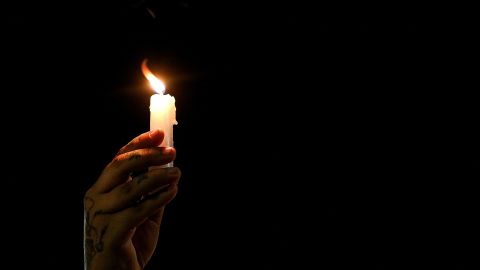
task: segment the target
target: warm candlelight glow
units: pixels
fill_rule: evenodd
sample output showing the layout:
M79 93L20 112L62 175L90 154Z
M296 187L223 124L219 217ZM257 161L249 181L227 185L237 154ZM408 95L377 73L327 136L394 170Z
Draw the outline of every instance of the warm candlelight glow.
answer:
M169 94L164 94L165 86L150 70L147 66L147 58L142 63L141 70L150 83L152 87L157 93L152 95L150 99L150 130L163 130L164 134L164 138L159 146L164 147L173 147L173 126L178 124L176 120L176 115L175 98ZM173 162L168 163L170 164L162 165L161 167L173 167Z
M165 86L162 81L155 76L149 69L147 66L147 59L146 59L142 62L141 69L144 75L150 83L152 87L157 93L162 94L165 92Z

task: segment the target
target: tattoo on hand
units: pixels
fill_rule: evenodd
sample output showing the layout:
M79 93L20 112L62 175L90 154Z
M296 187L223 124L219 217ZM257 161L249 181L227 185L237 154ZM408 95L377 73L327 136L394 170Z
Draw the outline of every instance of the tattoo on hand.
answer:
M91 211L95 204L95 201L89 197L85 197L85 219L84 236L85 262L88 269L94 256L99 253L103 251L104 243L103 239L107 230L108 225L103 227L100 231L93 225L93 222L97 216L104 214L106 213L101 210L96 210L92 217Z
M148 179L148 175L147 174L143 174L139 176L138 176L136 180L136 183L139 184L145 180Z

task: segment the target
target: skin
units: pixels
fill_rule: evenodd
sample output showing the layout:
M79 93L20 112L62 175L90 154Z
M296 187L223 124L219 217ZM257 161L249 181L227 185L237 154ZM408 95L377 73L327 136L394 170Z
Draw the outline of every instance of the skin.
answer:
M157 244L164 208L176 195L178 189L177 185L180 178L180 171L177 167L169 168L157 168L148 170L149 167L167 164L175 159L175 149L170 147L155 147L162 142L164 135L162 131L156 130L140 135L119 150L116 156L105 168L98 179L86 193L84 198L85 214L84 234L85 268L89 270L123 269L134 270L143 269L152 257Z

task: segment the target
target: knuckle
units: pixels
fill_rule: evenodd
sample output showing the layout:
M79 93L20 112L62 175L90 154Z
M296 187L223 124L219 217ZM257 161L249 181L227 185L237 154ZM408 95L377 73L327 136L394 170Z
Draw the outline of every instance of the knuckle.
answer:
M118 155L113 158L111 162L107 165L107 168L115 168L119 166L127 159L128 159L129 154L128 153L125 153Z
M92 196L94 192L92 191L92 187L91 187L85 192L84 199L85 201L86 199L87 198Z
M114 167L118 166L118 165L123 158L122 155L117 155L119 156L114 157L111 162L106 166L108 167Z
M96 205L96 203L94 197L86 195L84 198L84 209L87 211L89 211L93 209Z
M131 144L132 145L139 144L141 141L141 137L140 136L135 138L131 141L130 145Z
M119 149L119 150L116 155L117 156L125 152L125 148L126 149L128 145L127 145L123 147Z

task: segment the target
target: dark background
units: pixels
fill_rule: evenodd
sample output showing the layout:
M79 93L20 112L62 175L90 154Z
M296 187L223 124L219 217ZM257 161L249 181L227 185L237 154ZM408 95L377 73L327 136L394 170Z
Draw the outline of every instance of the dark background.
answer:
M3 68L1 100L4 178L2 184L4 256L20 270L32 264L49 269L82 269L83 195L120 147L149 128L148 101L152 93L140 71L141 61L148 57L151 69L164 77L168 90L176 99L178 125L175 129L176 164L183 172L179 195L168 207L163 224L160 245L148 269L423 269L428 268L469 269L474 250L468 247L473 244L474 197L475 159L452 157L446 134L452 133L450 128L436 129L451 120L452 104L437 86L449 84L451 77L442 69L453 55L444 49L457 29L442 6L395 5L389 6L309 4L297 1L283 3L232 2L226 3L179 1L123 1L111 2L79 1L34 3L22 1L2 7L2 62Z

